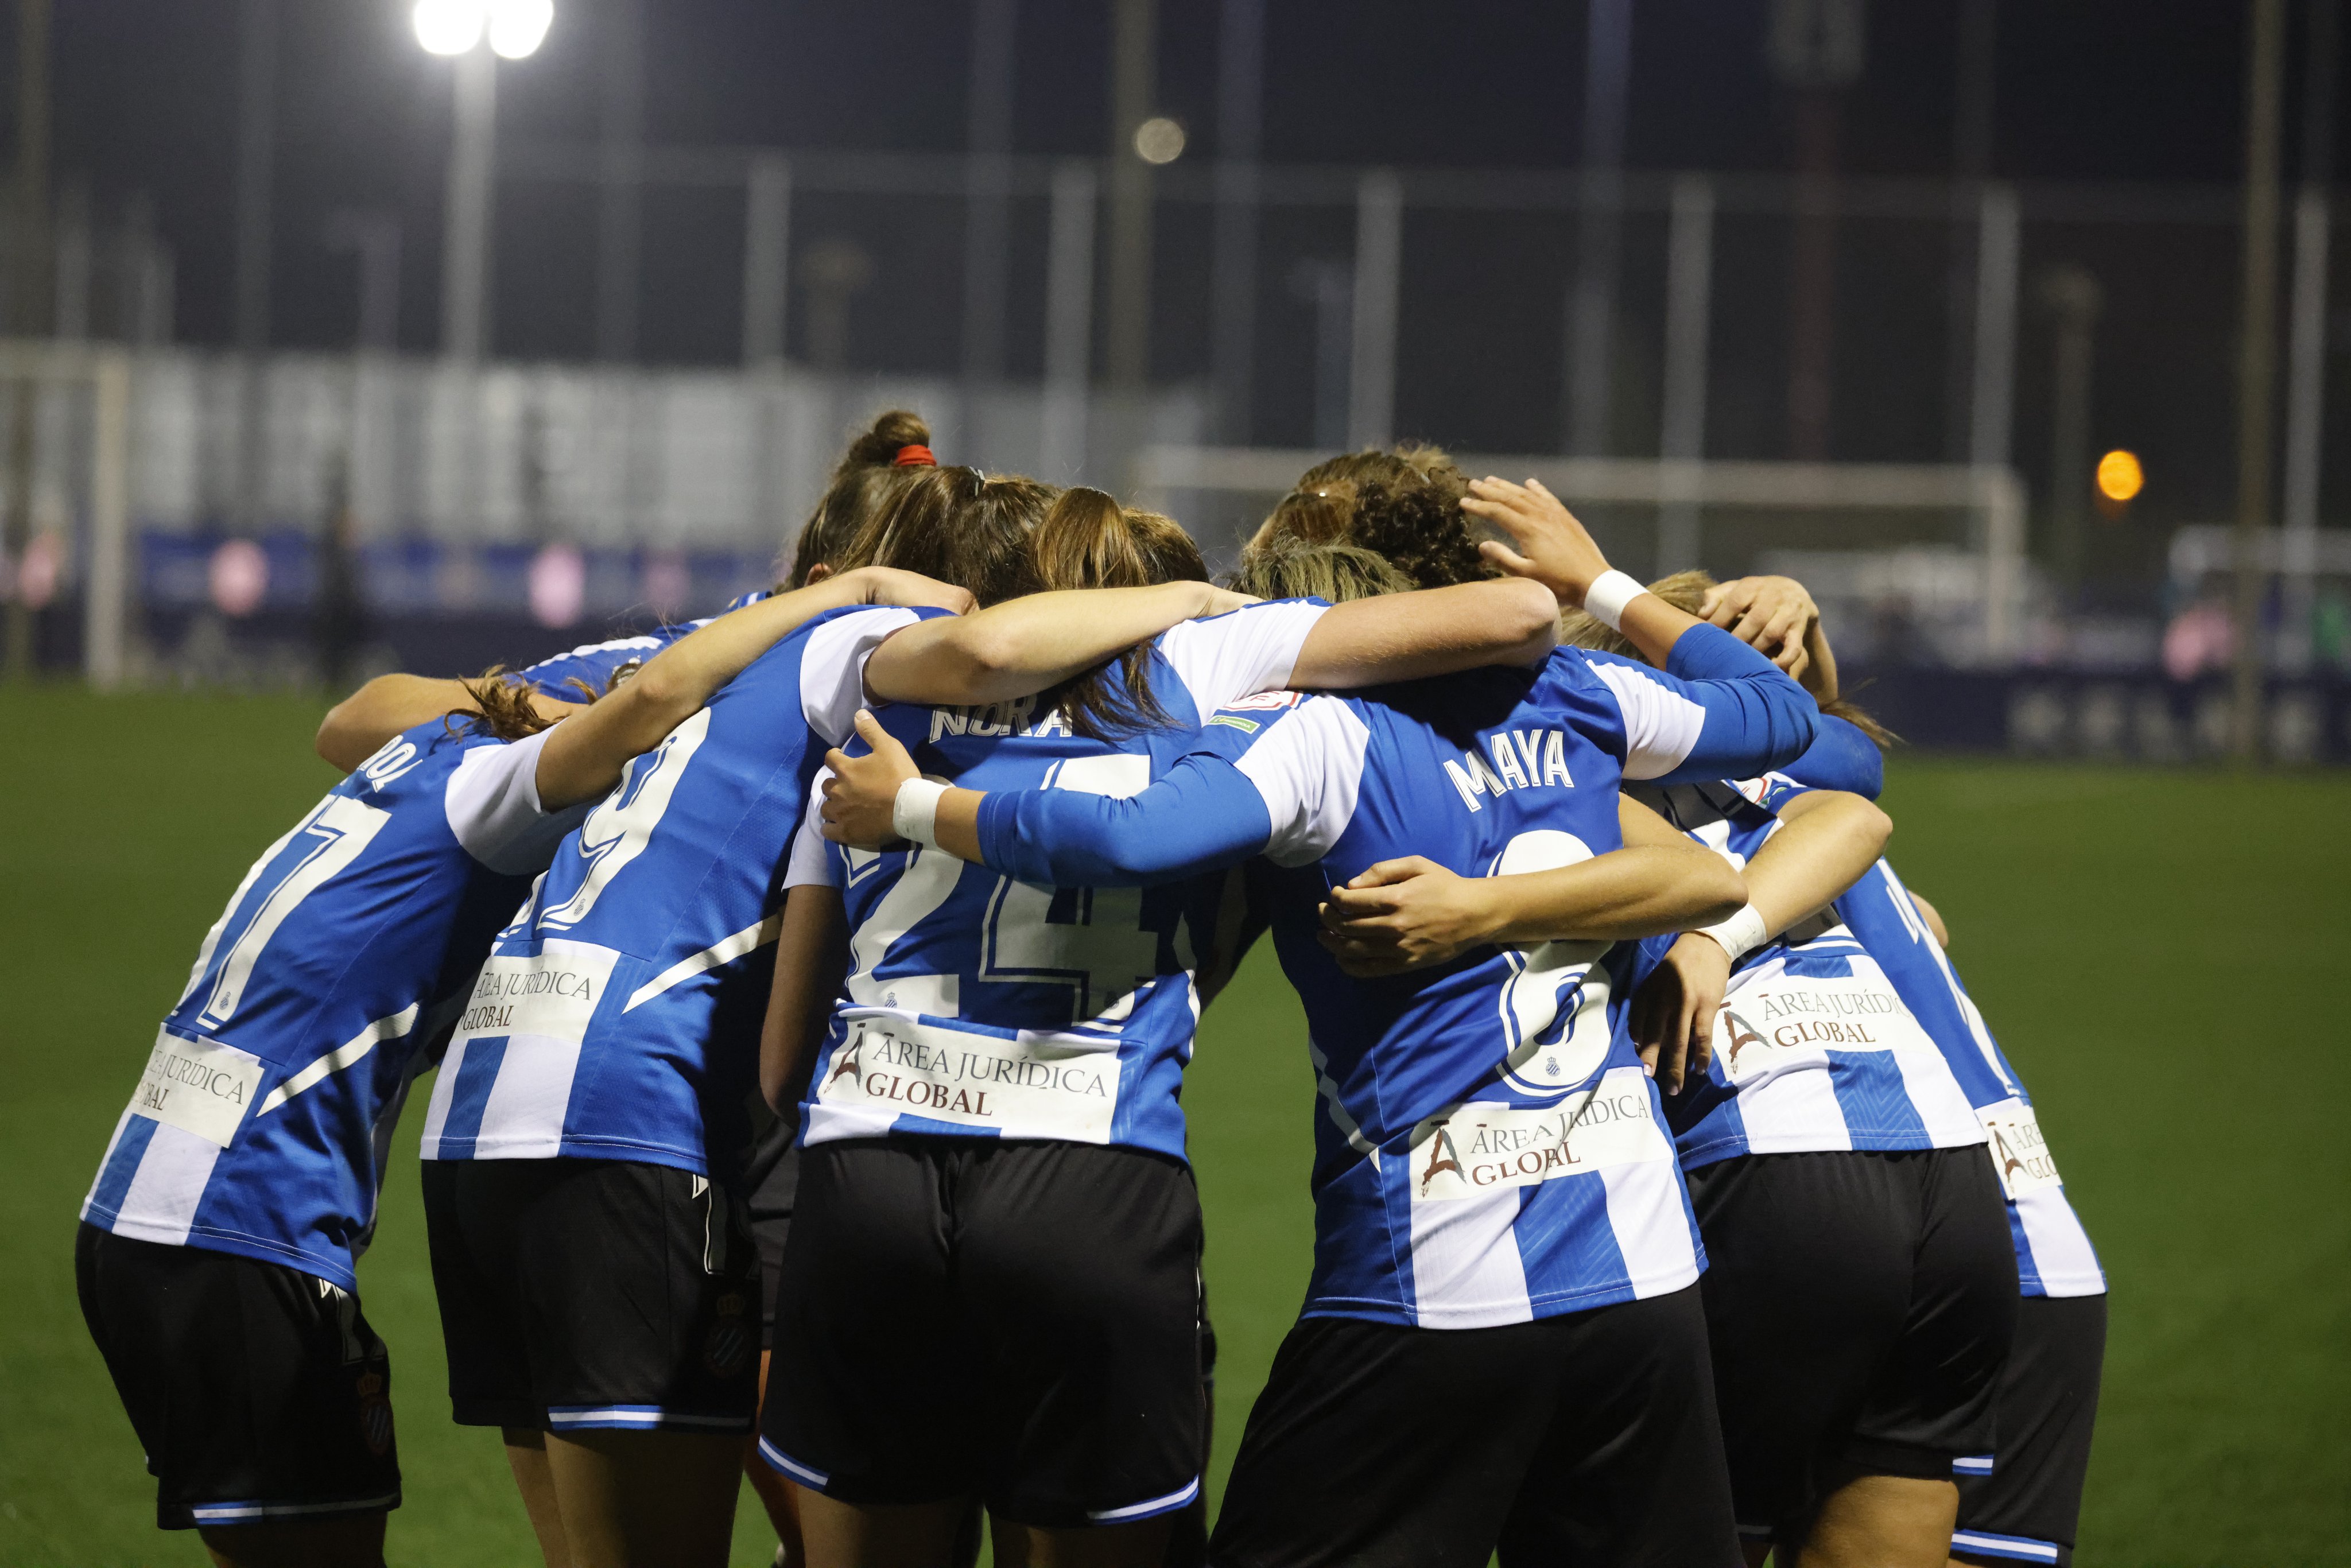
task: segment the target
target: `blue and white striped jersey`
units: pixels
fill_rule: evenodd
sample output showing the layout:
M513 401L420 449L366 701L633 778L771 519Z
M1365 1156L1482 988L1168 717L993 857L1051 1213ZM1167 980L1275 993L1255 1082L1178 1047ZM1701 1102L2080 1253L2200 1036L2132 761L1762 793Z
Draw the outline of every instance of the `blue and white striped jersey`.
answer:
M1210 948L1221 879L1205 876L1157 888L1061 888L1016 881L930 848L874 854L827 847L844 899L852 965L803 1102L808 1143L883 1134L1000 1135L1122 1145L1184 1157L1186 1126L1177 1096L1201 1004L1193 983L1198 954ZM979 710L891 705L876 714L929 775L977 790L1051 789L1132 797L1196 742L1202 714L1287 682L1311 630L1328 607L1315 601L1265 602L1170 629L1153 644L1150 693L1173 724L1108 742L1073 736L1061 713L1038 714L1034 698Z
M422 1144L426 1159L593 1157L664 1164L705 1175L726 1171L749 1141L747 1097L755 1092L758 1038L769 986L787 856L824 748L852 734L868 655L892 632L939 612L852 607L817 617L762 655L654 749L633 761L620 784L571 833L477 976L434 1090Z
M1485 670L1351 697L1270 695L1213 715L1196 747L1144 792L1123 801L1052 789L987 795L979 810L986 863L1023 881L1067 885L1148 882L1230 864L1260 851L1274 863L1272 928L1283 967L1305 1002L1317 1087L1316 1263L1304 1312L1467 1329L1553 1315L1681 1289L1696 1279L1702 1255L1658 1101L1623 1025L1630 945L1558 943L1476 951L1447 966L1370 983L1346 977L1313 938L1326 891L1382 860L1419 853L1470 876L1549 869L1620 847L1616 789L1625 771L1667 777L1693 754L1783 764L1812 740L1812 702L1743 643L1703 626L1677 645L1676 673L1625 678L1571 650L1538 672Z
M543 813L534 777L541 737L509 745L436 718L393 737L256 861L204 942L184 992L162 1025L140 1086L118 1124L81 1218L120 1235L228 1251L297 1268L348 1289L373 1227L386 1143L423 1054L447 1026L496 935L586 807Z
M1883 860L1836 904L1846 926L1885 962L1886 971L1920 1023L1942 1048L1983 1124L2009 1207L2022 1294L2063 1297L2103 1294L2107 1285L2085 1230L2065 1197L2059 1170L2038 1125L2032 1101L1894 869Z
M1744 1154L1957 1147L1985 1142L1985 1132L1943 1049L1907 1006L1881 956L1832 914L1823 913L1752 951L1734 966L1715 1025L1712 1061L1666 1108L1686 1170ZM1781 825L1771 807L1797 789L1782 775L1741 783L1684 784L1638 794L1691 836L1741 870ZM1667 936L1643 943L1642 976L1677 938Z

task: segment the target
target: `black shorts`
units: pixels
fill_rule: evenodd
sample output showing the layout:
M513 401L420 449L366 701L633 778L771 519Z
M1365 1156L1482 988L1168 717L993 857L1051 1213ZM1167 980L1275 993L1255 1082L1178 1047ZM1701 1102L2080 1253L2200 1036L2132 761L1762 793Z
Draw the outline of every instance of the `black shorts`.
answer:
M1207 1556L1218 1567L1481 1568L1498 1550L1503 1568L1737 1568L1740 1563L1710 1385L1703 1312L1694 1286L1668 1295L1497 1327L1440 1331L1330 1316L1301 1319L1286 1336L1246 1427Z
M81 1225L76 1245L77 1288L82 1311L158 1481L157 1523L165 1530L273 1523L386 1511L402 1500L385 1349L348 1291L294 1269L208 1249L157 1244Z
M998 1517L1043 1528L1132 1522L1184 1509L1200 1488L1205 1401L1200 1371L1199 1209L1190 1171L1177 1161L1141 1151L1072 1143L940 1136L826 1142L803 1151L799 1206L785 1254L760 1448L770 1464L800 1483L852 1504L914 1503L975 1494Z
M2106 1326L2106 1296L2025 1298L2021 1302L2013 1349L1997 1386L1998 1450L1989 1475L1961 1474L1959 1515L1950 1556L1962 1561L2000 1566L2027 1563L2071 1564L2096 1409Z
M782 1255L796 1202L799 1161L796 1119L777 1119L762 1129L757 1138L743 1177L748 1221L761 1264L763 1284L760 1346L763 1350L772 1347L775 1306Z
M446 1343L454 1419L460 1424L565 1431L600 1429L746 1434L753 1429L757 1395L760 1270L740 1204L707 1179L670 1166L597 1159L426 1161L423 1184L432 1265Z
M1993 1449L1995 1386L2013 1334L2019 1292L2013 1247L2002 1196L1986 1152L1976 1146L1940 1150L1748 1155L1698 1168L1687 1179L1710 1266L1702 1280L1725 1445L1742 1535L1799 1537L1820 1500L1850 1479L1870 1474L1949 1479L1956 1460Z

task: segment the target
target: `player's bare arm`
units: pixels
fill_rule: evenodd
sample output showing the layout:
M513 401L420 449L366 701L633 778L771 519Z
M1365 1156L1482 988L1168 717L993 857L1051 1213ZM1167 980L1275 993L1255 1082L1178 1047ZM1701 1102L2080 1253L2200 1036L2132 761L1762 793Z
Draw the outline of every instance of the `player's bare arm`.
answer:
M318 755L346 774L364 761L393 736L437 716L467 707L476 700L467 681L390 673L371 679L330 709L322 721L314 743ZM530 704L543 720L555 721L579 710L582 700L565 700L541 693L532 693Z
M1461 508L1509 534L1513 545L1488 539L1479 546L1485 558L1514 575L1530 579L1550 589L1560 609L1599 609L1586 599L1605 578L1629 598L1609 608L1621 617L1620 629L1651 664L1663 667L1677 639L1700 622L1614 572L1582 522L1539 481L1531 478L1524 486L1491 476L1471 481Z
M1001 702L1027 696L1074 676L1189 619L1223 613L1255 601L1206 582L1182 581L1146 587L1045 591L999 602L954 622L935 621L911 626L888 638L871 656L865 670L866 692L878 700L958 706Z
M862 604L931 607L959 612L973 603L968 591L903 570L869 566L725 614L656 654L632 679L557 729L548 739L538 761L537 780L542 804L551 810L594 798L611 789L631 759L655 746L748 664L820 612Z
M1556 601L1541 585L1520 579L1504 579L1353 601L1335 606L1317 621L1302 646L1287 685L1293 689L1344 689L1442 674L1489 664L1538 664L1557 643Z
M1629 1024L1635 1044L1670 1093L1678 1091L1685 1071L1704 1071L1709 1058L1712 1029L1737 956L1825 908L1871 868L1882 852L1893 829L1889 817L1871 801L1841 791L1812 791L1789 802L1779 813L1782 824L1745 868L1749 906L1711 930L1690 930L1679 938L1635 996Z
M837 889L819 883L790 887L786 896L771 991L761 1033L759 1081L762 1095L778 1114L789 1116L850 963L842 898Z
M1716 920L1737 911L1747 894L1729 864L1687 840L1639 802L1619 798L1625 847L1566 867L1493 877L1465 877L1420 856L1375 864L1338 889L1322 907L1321 942L1350 974L1369 977L1447 963L1476 946L1563 940L1617 941L1656 935Z

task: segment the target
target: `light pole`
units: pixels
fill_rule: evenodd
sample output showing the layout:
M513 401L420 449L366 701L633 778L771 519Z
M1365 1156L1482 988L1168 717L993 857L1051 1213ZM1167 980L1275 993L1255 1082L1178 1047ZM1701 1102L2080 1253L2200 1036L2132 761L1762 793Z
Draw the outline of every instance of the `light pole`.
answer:
M455 361L472 361L481 358L486 344L496 124L496 59L522 59L537 52L553 19L552 0L417 0L411 17L417 41L427 52L455 59L453 138L446 183L443 271L443 353Z

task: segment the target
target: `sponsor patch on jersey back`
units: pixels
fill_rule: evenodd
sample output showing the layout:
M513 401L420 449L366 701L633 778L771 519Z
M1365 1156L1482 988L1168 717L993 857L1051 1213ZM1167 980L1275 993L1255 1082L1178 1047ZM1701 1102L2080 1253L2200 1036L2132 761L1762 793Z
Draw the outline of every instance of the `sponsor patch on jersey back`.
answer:
M459 1019L455 1039L459 1041L482 1037L531 1036L559 1040L575 1046L580 1043L620 955L612 948L591 944L549 938L537 956L493 956L484 964Z
M1774 975L1742 986L1736 977L1714 1024L1714 1049L1734 1083L1787 1068L1792 1056L1816 1059L1824 1051L1881 1051L1907 1048L1933 1052L1935 1045L1875 966L1865 966L1865 971L1842 977Z
M1415 1131L1411 1145L1411 1193L1415 1201L1450 1201L1473 1197L1499 1188L1524 1186L1616 1166L1669 1159L1672 1146L1655 1118L1646 1077L1636 1068L1616 1068L1605 1073L1591 1091L1573 1093L1546 1108L1470 1102L1428 1120Z
M259 1057L216 1041L190 1039L164 1030L160 1031L130 1108L136 1113L181 1129L226 1149L257 1095L265 1070Z
M1118 1101L1121 1068L1115 1051L1052 1036L1027 1035L1016 1039L887 1015L849 1018L848 1037L830 1061L813 1098L821 1104L872 1106L1012 1135L1099 1143L1107 1142Z
M2064 1185L2050 1150L2038 1127L2036 1112L2031 1105L2013 1101L1982 1109L1981 1116L1990 1137L1990 1147L2005 1197L2011 1200L2023 1194Z

